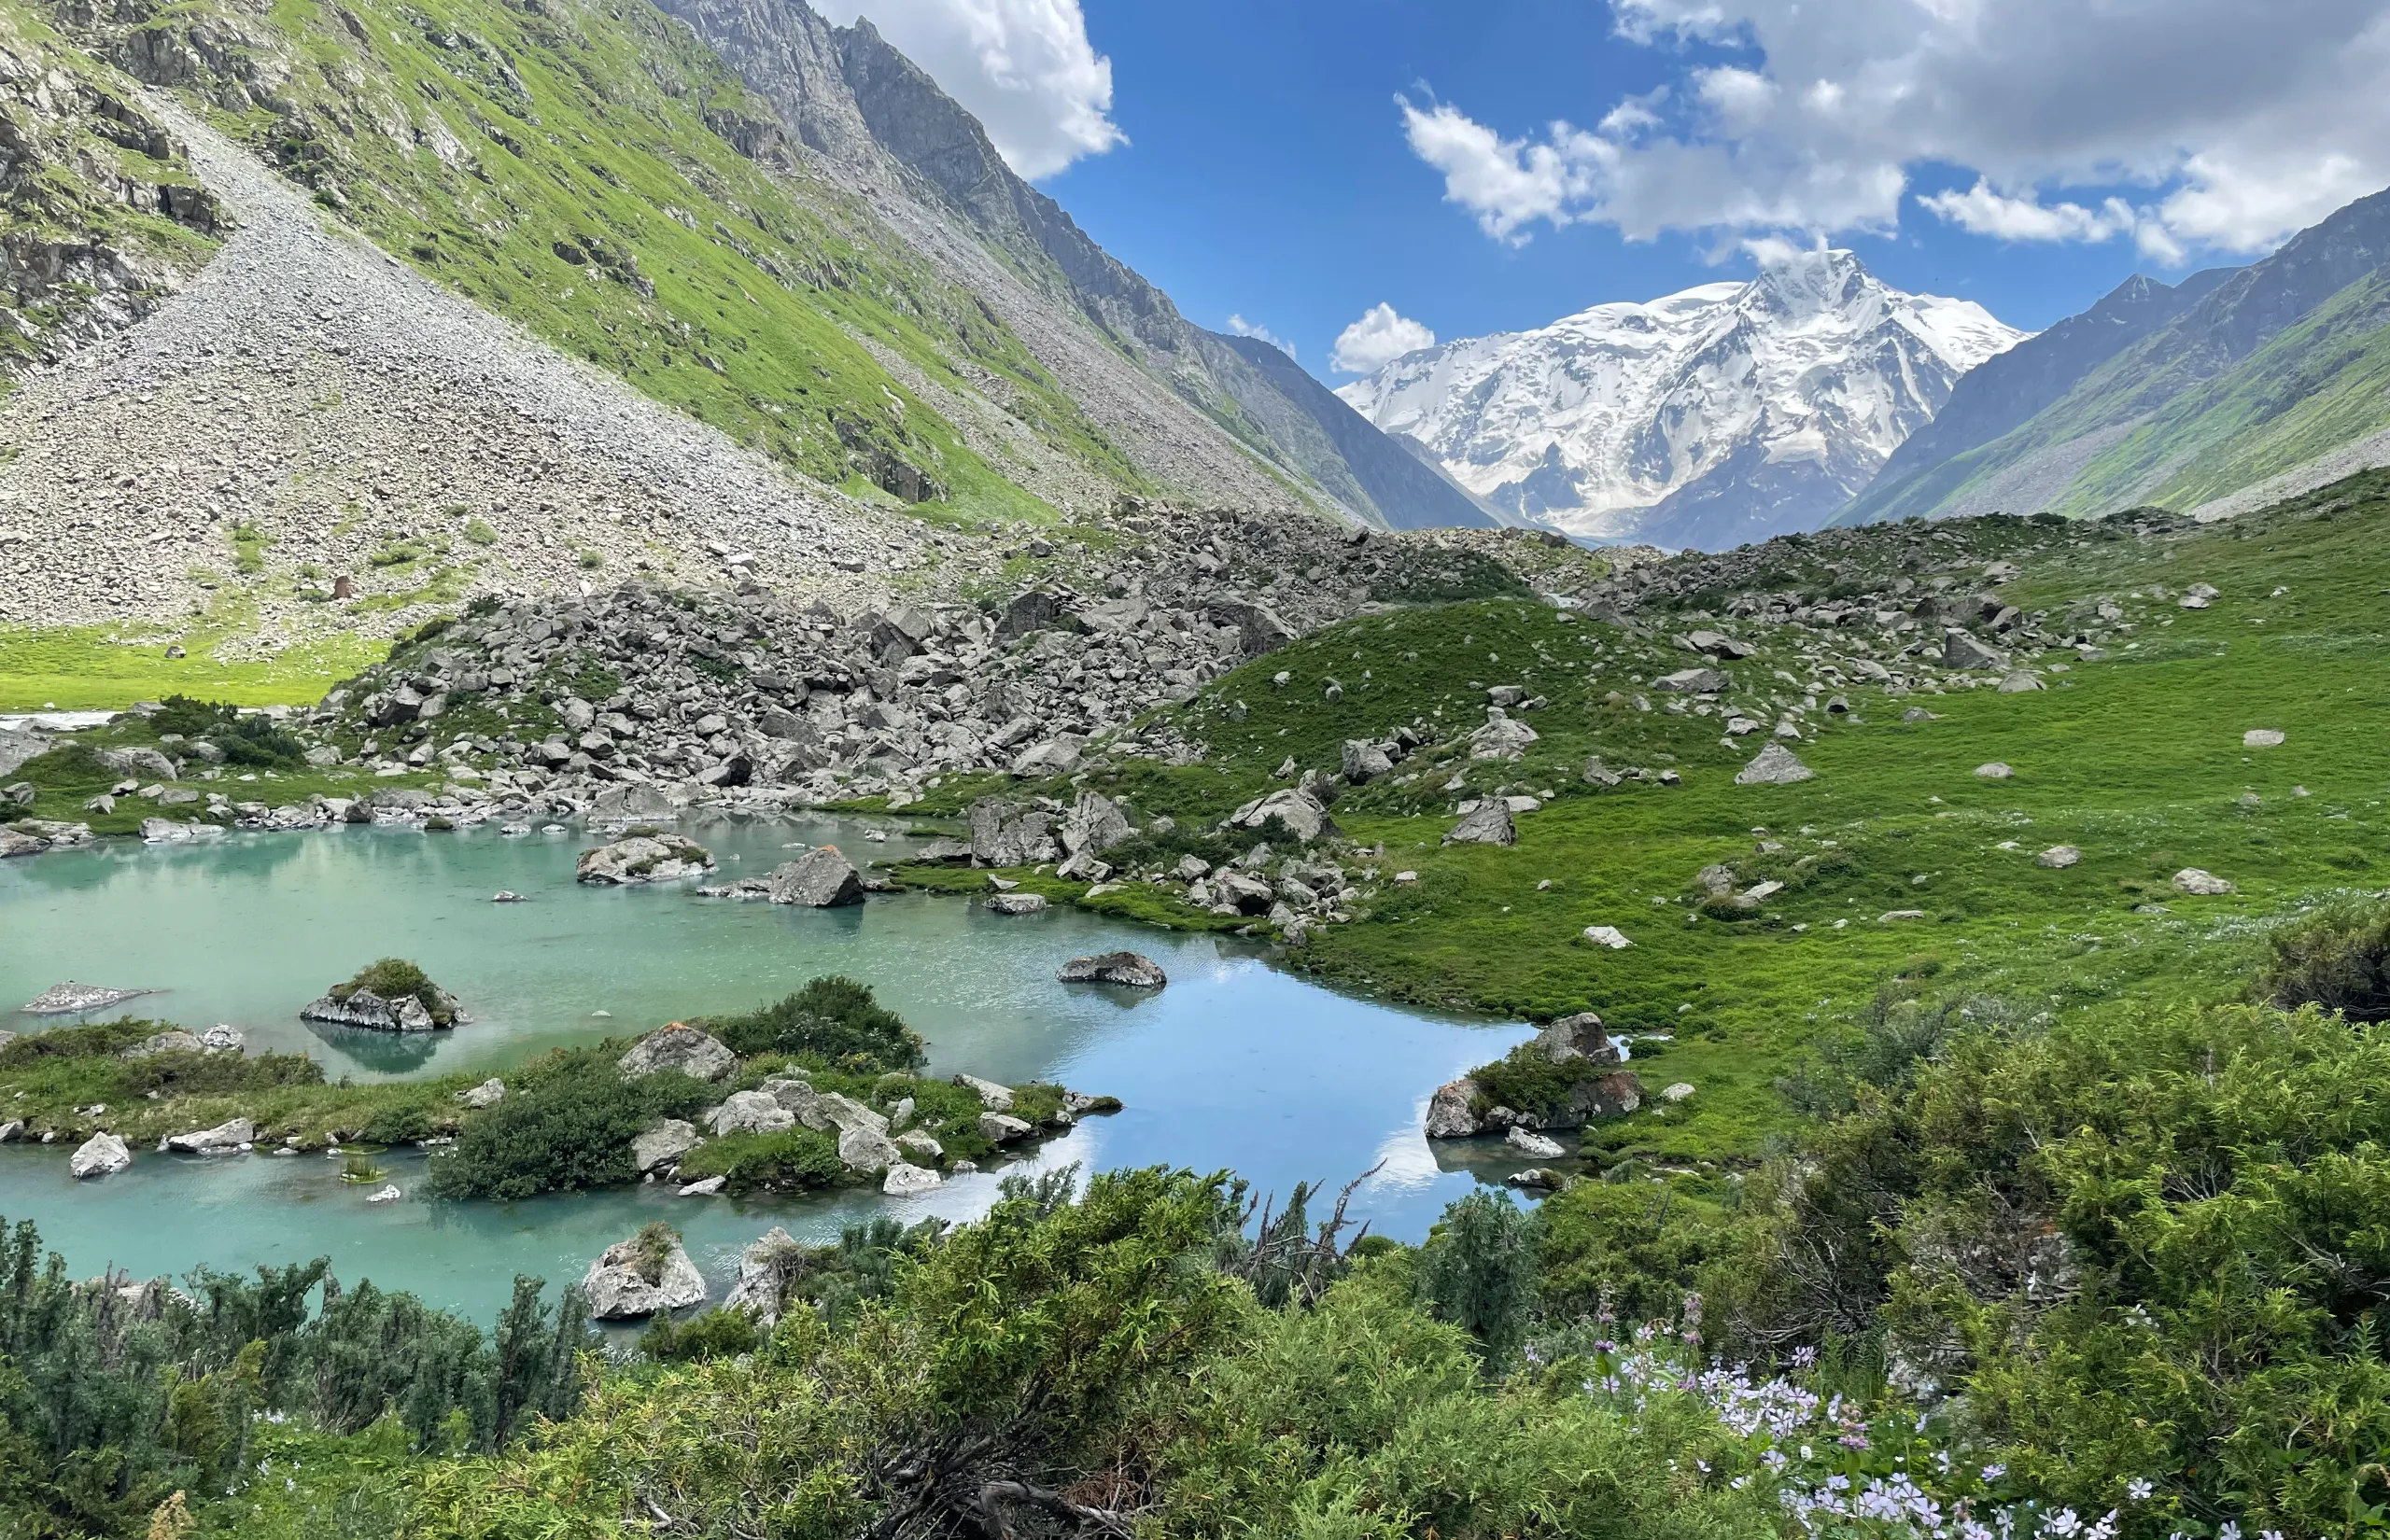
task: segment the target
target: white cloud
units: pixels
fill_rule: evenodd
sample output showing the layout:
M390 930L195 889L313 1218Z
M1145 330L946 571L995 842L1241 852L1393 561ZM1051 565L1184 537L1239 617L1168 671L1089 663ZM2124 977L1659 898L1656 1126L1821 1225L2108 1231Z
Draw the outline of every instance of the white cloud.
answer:
M1295 344L1274 334L1264 325L1248 321L1239 314L1231 314L1227 322L1227 329L1233 335L1254 338L1280 350L1291 357L1299 357Z
M1966 192L1953 190L1919 197L1919 203L1940 217L1972 232L2011 241L2055 242L2065 241L2102 242L2134 231L2139 221L2134 212L2121 198L2108 198L2095 210L2069 201L2046 205L2032 196L2015 197L1998 192L1980 177Z
M1079 0L822 0L816 8L842 25L865 15L887 40L919 65L982 123L1000 154L1018 174L1033 179L1054 175L1083 156L1103 153L1126 139L1110 119L1113 91L1110 60L1094 51Z
M2390 177L2390 0L1614 0L1621 38L1657 49L1676 73L1659 89L1610 104L1587 103L1590 132L1562 120L1513 137L1471 117L1465 103L1400 104L1412 149L1444 175L1446 198L1469 210L1492 237L1521 243L1539 225L1603 222L1638 240L1668 231L1842 232L1895 229L1913 170L1952 166L1976 175L1975 187L1920 199L1925 209L1967 230L2006 240L2099 241L2130 236L2147 252L2179 261L2193 248L2256 251Z
M1335 342L1330 361L1337 372L1367 374L1408 353L1435 345L1435 333L1424 325L1399 315L1390 304L1382 302L1371 308L1340 333Z

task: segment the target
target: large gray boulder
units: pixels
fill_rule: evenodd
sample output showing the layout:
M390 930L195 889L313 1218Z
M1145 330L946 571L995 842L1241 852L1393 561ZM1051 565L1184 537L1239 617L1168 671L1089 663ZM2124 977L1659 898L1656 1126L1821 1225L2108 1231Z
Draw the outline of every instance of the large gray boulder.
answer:
M743 1309L766 1327L777 1323L788 1284L806 1266L808 1251L780 1226L775 1226L742 1253L739 1276L724 1300L723 1309Z
M256 1135L254 1121L246 1117L235 1117L211 1128L167 1136L164 1142L167 1149L174 1152L199 1154L221 1150L231 1150L254 1143Z
M1230 823L1236 827L1258 830L1273 818L1280 819L1296 839L1305 844L1340 833L1322 804L1315 796L1301 788L1281 789L1240 806L1230 817Z
M78 1180L103 1177L128 1169L133 1162L133 1156L124 1141L115 1134L104 1131L95 1134L72 1154L69 1165L70 1175Z
M1729 689L1732 681L1723 672L1713 668L1694 667L1673 672L1653 680L1653 687L1664 692L1694 693L1718 693Z
M1486 797L1442 837L1442 845L1471 844L1509 847L1516 844L1516 831L1507 802L1501 798Z
M1389 773L1394 763L1382 745L1365 740L1344 740L1341 753L1341 772L1346 779L1357 785Z
M635 835L583 852L576 864L576 880L582 884L623 886L665 882L700 875L713 867L713 857L702 847L675 833Z
M636 1136L633 1141L634 1165L637 1170L645 1173L673 1164L701 1142L695 1127L683 1119L666 1119Z
M1525 749L1537 741L1540 735L1523 721L1511 718L1499 707L1488 707L1488 721L1470 736L1470 759L1480 761L1516 761L1522 757Z
M676 1236L660 1260L650 1254L638 1238L611 1245L591 1267L583 1283L594 1319L624 1320L643 1318L703 1303L707 1292L703 1278Z
M1082 790L1064 819L1059 834L1065 852L1075 857L1089 852L1099 855L1129 839L1134 832L1127 818L1116 803L1099 793Z
M1092 982L1141 988L1160 988L1166 986L1167 977L1160 966L1144 956L1124 950L1097 956L1076 959L1065 965L1058 976L1061 982Z
M887 1166L882 1186L884 1196L902 1197L918 1196L935 1189L943 1184L943 1178L937 1171L907 1163L900 1159Z
M965 1073L957 1073L952 1078L953 1084L970 1090L977 1097L985 1110L999 1112L1011 1112L1015 1102L1015 1095L1008 1086Z
M1806 765L1782 743L1771 742L1735 777L1736 785L1773 784L1792 784L1811 778L1817 774Z
M2005 655L1985 644L1964 630L1952 628L1946 631L1943 663L1946 668L1967 670L1985 670L2004 669L2007 660Z
M1426 1117L1425 1135L1431 1140L1471 1137L1483 1130L1482 1121L1470 1108L1481 1089L1473 1078L1464 1077L1440 1086L1432 1098Z
M1598 1064L1615 1064L1622 1061L1622 1054L1616 1043L1608 1034L1599 1016L1590 1011L1554 1020L1539 1033L1535 1043L1554 1064L1582 1060Z
M776 868L769 876L767 896L773 903L815 907L836 907L863 903L865 892L855 865L835 847L824 845Z
M858 1125L841 1127L837 1137L837 1149L842 1165L848 1169L862 1173L879 1171L902 1162L903 1155L883 1129Z
M1061 852L1054 836L1051 816L1034 806L1006 798L989 796L975 800L968 809L972 858L981 865L991 867L1023 866L1059 859Z
M149 780L170 781L178 777L177 765L159 749L143 747L106 749L100 752L101 763L109 770L120 776Z
M676 1071L704 1082L719 1081L738 1069L738 1056L720 1041L704 1032L682 1023L674 1023L643 1037L618 1060L618 1066L626 1076L640 1076L665 1071Z
M794 1113L782 1107L772 1095L760 1091L742 1091L732 1094L710 1117L710 1127L716 1135L778 1132L794 1127L796 1120Z

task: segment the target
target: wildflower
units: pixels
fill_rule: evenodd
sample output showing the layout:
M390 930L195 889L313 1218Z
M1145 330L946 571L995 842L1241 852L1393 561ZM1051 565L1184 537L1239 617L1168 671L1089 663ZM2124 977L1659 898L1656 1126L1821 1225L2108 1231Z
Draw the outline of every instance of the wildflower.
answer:
M2045 1521L2042 1533L2046 1535L2056 1535L2061 1540L2069 1540L2084 1528L2081 1518L2070 1507L2060 1509Z
M2128 1482L2126 1490L2129 1499L2137 1502L2147 1500L2153 1493L2155 1489L2153 1481L2147 1478L2134 1478Z
M2227 1520L2218 1530L2217 1540L2242 1540L2242 1531L2236 1521Z
M2261 1531L2261 1540L2284 1540L2283 1532L2275 1530Z
M1805 1369L1812 1367L1817 1364L1818 1354L1816 1348L1807 1345L1794 1348L1791 1358L1795 1368Z
M1996 1462L1985 1464L1981 1470L1981 1478L1987 1482L1996 1482L2006 1474L2007 1468L2004 1463Z

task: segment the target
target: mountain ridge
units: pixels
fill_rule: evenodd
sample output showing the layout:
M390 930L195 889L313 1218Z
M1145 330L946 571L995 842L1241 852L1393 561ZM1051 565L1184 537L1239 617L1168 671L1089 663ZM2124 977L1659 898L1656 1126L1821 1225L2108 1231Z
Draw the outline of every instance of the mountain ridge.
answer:
M2382 394L2390 380L2390 191L2355 201L2298 235L2270 256L2214 278L2160 324L2103 357L2086 358L2064 390L2005 432L1909 469L1900 481L1863 494L1836 516L1843 523L1989 511L2092 513L2146 501L2183 511L2241 505L2261 486L2267 498L2289 496L2377 462L2389 449L2390 406Z
M1905 293L1882 283L1849 251L1815 251L1767 264L1750 281L1704 285L1650 301L1604 303L1535 329L1452 342L1412 353L1338 392L1382 428L1421 440L1462 485L1518 516L1588 537L1715 548L1821 523L1868 483L1900 442L1933 417L1967 368L2023 337L1971 302Z

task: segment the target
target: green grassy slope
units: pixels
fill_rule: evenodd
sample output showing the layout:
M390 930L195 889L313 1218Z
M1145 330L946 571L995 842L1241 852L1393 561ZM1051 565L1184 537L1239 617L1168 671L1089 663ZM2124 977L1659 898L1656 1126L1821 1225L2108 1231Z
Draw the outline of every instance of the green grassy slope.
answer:
M1796 750L1819 777L1788 788L1733 784L1765 733L1722 745L1719 717L1671 716L1645 680L1694 661L1666 640L1689 614L1643 637L1525 602L1498 599L1357 619L1228 675L1182 714L1213 762L1180 770L1129 763L1089 777L1150 809L1207 821L1269 785L1281 760L1333 771L1340 743L1422 720L1448 742L1481 721L1484 686L1518 682L1550 701L1525 718L1542 736L1515 765L1425 753L1336 804L1333 816L1357 842L1385 847L1362 919L1319 930L1298 959L1323 978L1401 999L1542 1018L1592 1007L1616 1029L1673 1038L1637 1048L1647 1085L1694 1084L1693 1099L1598 1135L1620 1148L1686 1159L1750 1155L1791 1115L1774 1082L1898 978L2054 1010L2120 999L2229 994L2263 925L2313 893L2382 884L2389 866L2379 742L2390 718L2380 595L2390 586L2390 477L2369 477L2261 517L2152 541L2079 525L2059 539L2019 520L1957 522L1961 565L2017 555L2026 568L2001 597L2053 614L2098 595L2121 601L2135 630L2103 663L2050 653L2047 691L1907 695L1823 682L1853 706ZM1723 698L1765 721L1820 675L1787 633L1727 623L1763 651L1731 667L1738 687ZM1459 797L1501 791L1557 793L1543 810L1521 816L1515 848L1441 846ZM1694 874L1714 861L1734 866L1738 888L1773 878L1788 885L1749 918L1701 912ZM1588 786L1579 773L1591 753L1610 765L1677 769L1683 785ZM2197 900L2173 891L2172 874L2196 865L2233 880L2238 895ZM2184 610L2149 592L2206 581L2225 591L2208 610ZM1592 924L1619 926L1636 945L1615 952L1580 939ZM2038 866L2036 853L2063 843L2084 852L2072 870ZM2250 728L2286 731L2282 748L2243 749ZM1974 774L1995 760L2015 768L2006 780Z
M2160 331L2104 364L2056 402L2005 436L1955 457L1886 496L1856 498L1834 522L1845 525L1942 514L1980 504L2000 478L2044 458L2061 465L2079 457L2055 490L2044 489L2039 508L2080 517L2147 502L2184 511L2283 473L2390 425L2390 279L2378 273L2352 284L2237 363L2219 372L2208 348L2187 346L2171 330ZM2100 441L2088 455L2074 446L2087 437Z
M210 0L144 1L77 35L85 46L166 80L394 254L567 350L822 481L862 490L901 462L928 472L971 511L1046 517L1044 506L991 470L939 415L889 375L859 338L886 346L942 385L991 397L1061 452L1126 487L1143 483L1014 335L971 296L937 279L836 190L802 178L764 110L710 51L648 5L363 0L348 7L282 0L261 14Z

